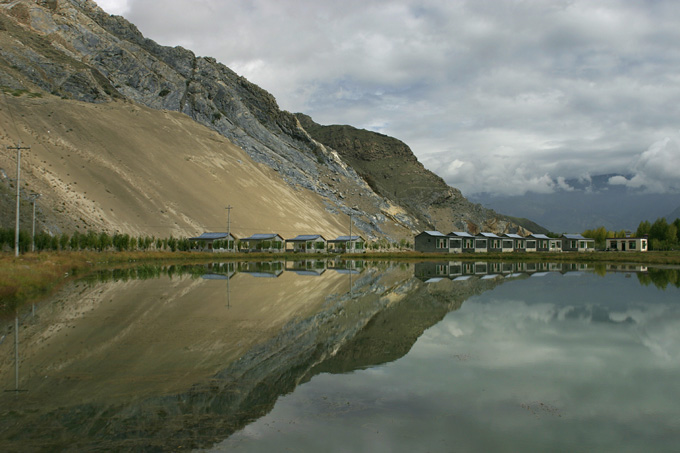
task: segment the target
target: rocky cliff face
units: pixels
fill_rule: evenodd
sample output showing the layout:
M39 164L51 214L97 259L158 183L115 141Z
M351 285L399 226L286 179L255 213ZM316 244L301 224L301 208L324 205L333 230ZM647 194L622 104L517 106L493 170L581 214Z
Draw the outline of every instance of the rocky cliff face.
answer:
M417 159L408 146L397 139L381 134L344 125L323 126L316 123L308 115L296 114L302 125L314 139L337 151L343 160L349 163L369 185L375 192L390 202L403 208L422 225L430 229L440 227L443 232L448 233L453 230L476 232L481 231L514 232L521 228L510 219L468 201L458 190L447 185L443 179L425 168Z
M242 149L255 161L269 166L294 190L304 189L318 194L325 202L330 213L351 215L356 227L371 237L392 236L406 237L422 229L512 231L517 229L512 222L467 201L460 193L423 168L407 146L397 140L364 131L336 128L331 131L314 124L311 119L280 110L273 96L209 57L197 57L188 49L164 47L144 37L135 26L121 17L108 15L89 0L57 0L50 1L0 0L0 84L7 90L37 90L67 99L90 103L130 101L161 111L176 111L217 132Z

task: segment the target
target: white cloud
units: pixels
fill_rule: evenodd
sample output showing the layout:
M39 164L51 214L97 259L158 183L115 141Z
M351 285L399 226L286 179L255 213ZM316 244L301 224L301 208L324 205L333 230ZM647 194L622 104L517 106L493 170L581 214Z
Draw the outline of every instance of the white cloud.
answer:
M130 0L96 0L97 5L105 11L109 13L115 15L124 15L128 12L130 8L129 4Z
M680 118L680 32L680 11L674 1L630 2L624 0L518 1L493 2L432 0L373 1L289 0L271 1L165 0L162 7L153 0L130 0L126 3L102 2L128 9L126 16L145 34L164 45L182 45L201 55L212 56L273 94L283 109L307 113L322 124L347 124L379 131L405 141L426 166L469 195L480 190L497 193L557 190L565 179L600 173L630 173L632 161L647 185L654 175L662 175L654 190L669 190L673 172L658 166L659 157L644 151L650 143L674 133Z
M647 192L662 193L669 191L680 191L680 135L676 134L672 137L667 137L654 143L637 158L631 169L633 175L630 179L620 176L610 178L609 183L615 185L624 185L633 188L644 188Z

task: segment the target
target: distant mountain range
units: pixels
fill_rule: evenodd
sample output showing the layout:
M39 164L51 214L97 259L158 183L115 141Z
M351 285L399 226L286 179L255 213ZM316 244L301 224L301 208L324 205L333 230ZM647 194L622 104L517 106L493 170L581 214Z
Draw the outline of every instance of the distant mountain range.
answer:
M610 230L618 231L623 229L635 231L641 221L648 220L652 222L658 218L663 217L670 221L680 217L680 194L651 194L629 189L625 186L611 185L607 182L614 174L595 175L587 179L573 179L565 181L573 190L561 190L548 194L529 193L519 196L494 196L490 194L475 194L467 198L499 212L529 218L555 233L574 232L581 232L587 229L603 226Z

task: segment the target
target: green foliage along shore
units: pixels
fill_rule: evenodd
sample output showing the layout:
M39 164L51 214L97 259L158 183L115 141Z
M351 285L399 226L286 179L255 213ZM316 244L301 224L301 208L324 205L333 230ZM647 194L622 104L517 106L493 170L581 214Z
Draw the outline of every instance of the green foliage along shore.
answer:
M674 250L680 248L680 218L675 219L671 224L664 218L659 218L653 224L646 220L641 221L634 235L636 237L641 237L648 236L650 244L650 250ZM622 238L626 237L627 232L624 230L616 232L607 230L604 226L598 228L586 230L582 233L583 236L594 239L596 248L601 249L605 249L605 240L608 238Z
M65 233L57 237L41 231L35 234L35 251L137 251L146 251L150 250L161 251L187 251L191 249L190 241L186 238L156 238L152 236L144 236L136 237L125 234L116 233L112 235L105 232L98 233L93 231L82 233L76 232L71 235ZM15 246L15 229L0 228L0 250L13 250ZM19 247L21 254L32 250L32 240L31 233L24 231L20 231L19 240Z

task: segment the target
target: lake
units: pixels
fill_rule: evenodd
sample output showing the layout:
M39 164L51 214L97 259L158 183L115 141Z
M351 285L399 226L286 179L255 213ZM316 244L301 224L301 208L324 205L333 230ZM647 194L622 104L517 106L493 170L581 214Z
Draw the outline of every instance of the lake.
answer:
M106 271L71 284L44 302L30 306L0 324L0 451L281 451L374 452L525 451L678 451L680 436L680 269L573 263L454 262L408 263L311 260L307 261L229 262L192 266L144 267Z

